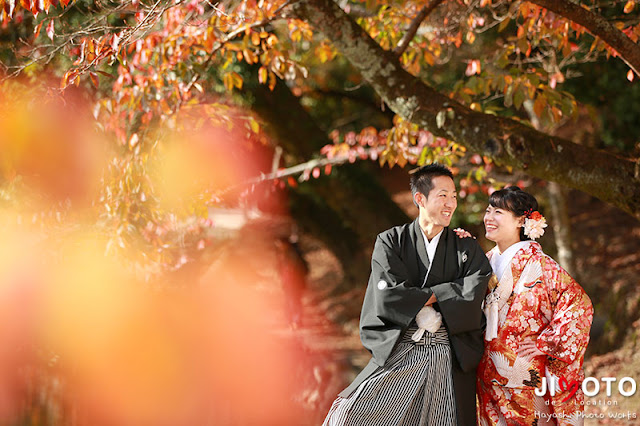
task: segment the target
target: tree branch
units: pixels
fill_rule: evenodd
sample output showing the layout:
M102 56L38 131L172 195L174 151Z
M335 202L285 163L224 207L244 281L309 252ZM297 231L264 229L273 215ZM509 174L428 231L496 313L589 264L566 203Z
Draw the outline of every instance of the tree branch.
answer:
M556 182L591 194L620 208L640 219L640 182L634 176L635 164L632 160L576 144L567 140L547 135L517 121L474 111L440 93L403 69L393 52L385 51L354 21L331 0L302 0L294 6L294 11L299 17L311 23L333 43L362 75L396 114L427 129L435 135L456 141L473 151L487 156L497 163L525 171L529 175Z
M421 24L432 11L440 4L445 0L431 0L428 5L422 8L411 23L407 31L396 47L392 50L398 57L402 55L409 45L415 36Z
M598 37L617 52L620 57L636 74L640 76L640 45L635 43L621 31L603 17L575 3L565 0L528 0L532 3L542 7L582 26L593 35Z
M329 165L340 165L352 161L348 155L340 155L329 158L317 158L288 168L275 171L267 174L263 174L228 187L216 193L214 198L221 198L226 194L242 188L244 188L264 182L276 179L280 179L291 176L301 175L298 180L303 181L309 180L312 169L323 167ZM364 151L368 155L370 151L374 149L369 148Z

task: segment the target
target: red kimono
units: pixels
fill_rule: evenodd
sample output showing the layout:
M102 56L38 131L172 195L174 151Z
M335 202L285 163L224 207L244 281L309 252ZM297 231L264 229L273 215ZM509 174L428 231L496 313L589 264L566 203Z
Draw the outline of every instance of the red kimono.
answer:
M507 425L582 424L583 396L581 386L584 377L582 366L593 315L592 303L582 288L552 259L544 254L538 243L528 242L514 255L497 285L486 297L484 306L488 324L485 337L485 352L478 368L477 390L478 394L478 417L480 425ZM521 342L534 340L538 349L547 355L531 358L518 357L517 350ZM542 389L544 377L547 391L541 396L537 395ZM486 254L490 259L497 251L497 247ZM555 388L555 395L551 395L550 388Z

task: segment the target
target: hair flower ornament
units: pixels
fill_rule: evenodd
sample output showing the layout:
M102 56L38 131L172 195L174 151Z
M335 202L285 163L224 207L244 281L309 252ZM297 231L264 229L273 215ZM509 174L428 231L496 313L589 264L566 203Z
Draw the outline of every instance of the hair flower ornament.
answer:
M547 226L546 219L537 211L530 211L526 213L526 217L524 225L524 234L533 240L537 239L543 235L545 231L544 230Z

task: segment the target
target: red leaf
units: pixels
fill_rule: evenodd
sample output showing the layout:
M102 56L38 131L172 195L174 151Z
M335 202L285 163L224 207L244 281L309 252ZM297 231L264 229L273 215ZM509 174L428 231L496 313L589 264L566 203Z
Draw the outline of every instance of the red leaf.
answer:
M6 0L5 3L4 7L5 11L9 17L10 18L12 18L14 10L15 10L15 0Z
M50 20L46 28L46 32L48 37L53 41L55 27L54 29L54 21L52 20Z
M331 164L327 164L325 167L324 171L325 175L330 175L332 170L332 166Z

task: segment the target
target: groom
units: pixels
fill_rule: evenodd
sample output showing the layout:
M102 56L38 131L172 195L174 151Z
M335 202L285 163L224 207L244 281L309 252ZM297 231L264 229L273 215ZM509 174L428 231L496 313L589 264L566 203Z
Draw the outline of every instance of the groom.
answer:
M378 235L372 257L372 270L360 318L360 333L363 344L372 354L372 359L350 386L341 393L332 406L324 425L476 425L475 370L483 352L483 329L485 321L481 308L491 271L487 258L476 241L470 238L460 238L448 227L457 205L456 190L451 171L438 163L418 168L409 178L414 202L419 207L419 217L412 223L392 228ZM442 325L435 333L425 332L417 343L411 338L418 328L415 317L426 306L431 306L442 315Z

